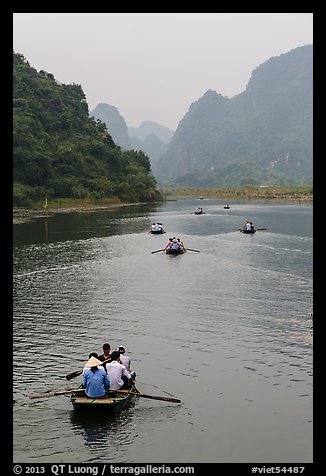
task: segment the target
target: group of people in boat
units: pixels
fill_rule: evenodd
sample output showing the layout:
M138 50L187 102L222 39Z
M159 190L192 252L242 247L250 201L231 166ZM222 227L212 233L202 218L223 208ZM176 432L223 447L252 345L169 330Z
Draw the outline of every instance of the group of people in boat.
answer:
M83 371L83 385L85 389L86 396L90 398L102 398L106 396L108 390L130 389L135 384L136 372L131 370L131 359L126 353L125 347L121 345L115 350L111 352L111 347L108 342L103 345L103 352L100 356L95 352L89 353L89 359L85 364Z
M201 207L197 207L195 210L195 214L203 214L204 212L203 213L203 208Z
M165 247L164 250L165 251L168 249L172 249L176 250L181 249L185 251L187 251L186 250L183 243L180 239L181 238L171 237L170 237L168 242Z
M163 224L158 222L156 224L154 221L151 227L151 231L154 232L162 232L163 230Z
M244 226L243 227L244 230L254 230L254 226L252 222L248 220L247 220Z

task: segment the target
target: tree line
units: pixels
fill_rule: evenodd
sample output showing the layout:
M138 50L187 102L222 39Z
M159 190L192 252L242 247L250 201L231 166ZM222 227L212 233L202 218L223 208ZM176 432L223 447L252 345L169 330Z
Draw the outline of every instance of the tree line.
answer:
M117 198L122 202L149 202L163 200L151 171L150 160L142 151L124 151L114 143L104 123L89 116L88 104L81 86L77 84L60 84L52 74L32 67L22 54L13 52L13 205L17 207L31 206L45 197L54 198Z

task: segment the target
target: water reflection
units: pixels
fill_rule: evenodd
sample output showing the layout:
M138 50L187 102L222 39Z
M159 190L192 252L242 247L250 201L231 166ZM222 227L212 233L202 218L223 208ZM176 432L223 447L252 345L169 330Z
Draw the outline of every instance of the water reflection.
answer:
M154 205L133 206L129 206L104 210L100 210L76 212L52 214L49 213L45 216L35 217L31 220L14 225L13 232L15 246L19 246L33 243L38 244L46 242L53 243L60 241L88 239L94 237L101 237L119 235L129 233L139 233L149 229L152 222L152 213L155 213L159 205Z
M134 406L134 402L130 402L127 408L115 413L109 413L104 411L92 412L85 412L72 410L70 413L70 421L75 435L84 437L84 443L90 450L105 450L105 454L109 454L108 450L118 444L127 445L130 441L130 429L133 425L133 420L134 416L131 410Z

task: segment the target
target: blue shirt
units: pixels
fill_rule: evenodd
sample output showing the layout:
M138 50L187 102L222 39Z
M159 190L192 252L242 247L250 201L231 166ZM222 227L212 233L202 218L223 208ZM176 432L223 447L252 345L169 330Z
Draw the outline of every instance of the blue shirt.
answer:
M86 394L88 397L95 398L103 397L105 394L105 390L110 388L110 381L104 369L98 369L94 372L90 369L84 373L83 381L84 385Z

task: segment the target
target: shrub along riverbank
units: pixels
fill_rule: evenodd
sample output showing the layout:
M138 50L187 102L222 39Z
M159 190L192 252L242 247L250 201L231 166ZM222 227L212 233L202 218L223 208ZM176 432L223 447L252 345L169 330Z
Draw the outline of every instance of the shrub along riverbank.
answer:
M222 198L226 200L237 199L281 199L307 201L313 201L313 189L312 185L286 186L248 186L250 185L234 188L192 188L164 189L160 192L167 198L172 195L177 196L191 196L207 198Z
M311 185L284 187L279 186L265 187L253 187L247 186L236 188L206 188L200 189L189 188L165 189L160 191L165 200L169 200L172 196L176 196L212 198L223 198L226 202L235 199L245 200L254 199L293 200L300 202L313 202L313 189ZM13 208L13 215L14 223L19 223L34 217L41 216L45 216L51 213L81 211L79 212L100 209L106 209L140 204L139 202L133 203L128 203L122 202L117 198L90 199L92 198L74 199L65 198L61 199L45 200L41 202L37 202L32 208Z

